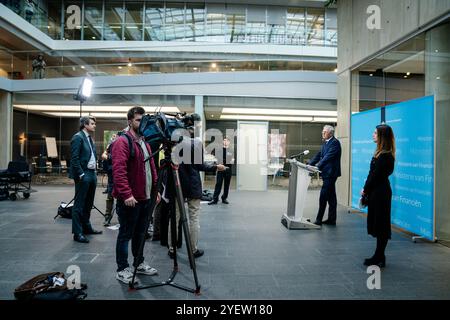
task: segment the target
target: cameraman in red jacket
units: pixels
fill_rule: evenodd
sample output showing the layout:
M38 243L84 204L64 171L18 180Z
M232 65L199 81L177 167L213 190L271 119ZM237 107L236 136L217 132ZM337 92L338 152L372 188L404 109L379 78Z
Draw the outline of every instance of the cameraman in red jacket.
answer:
M157 274L157 270L144 262L143 251L139 252L140 243L146 232L145 227L150 213L150 199L153 194L157 194L157 202L161 201L160 196L157 192L157 173L154 161L151 157L152 152L150 146L139 134L139 124L146 111L141 107L132 107L127 114L129 130L117 139L112 146L112 170L114 184L113 189L113 197L117 199L117 211L120 227L116 245L116 261L118 265L116 279L127 284L132 280L133 272L128 263L128 244L131 239L132 254L135 260L133 265L138 265L137 274L152 275Z

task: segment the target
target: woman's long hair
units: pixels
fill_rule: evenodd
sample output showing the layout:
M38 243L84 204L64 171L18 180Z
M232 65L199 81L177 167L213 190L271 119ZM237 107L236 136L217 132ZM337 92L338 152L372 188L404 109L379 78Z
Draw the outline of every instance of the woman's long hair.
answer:
M393 131L391 127L387 125L383 124L382 125L378 125L376 128L377 132L377 146L374 157L377 158L383 153L391 153L394 158L395 158L396 147L395 146L395 139Z

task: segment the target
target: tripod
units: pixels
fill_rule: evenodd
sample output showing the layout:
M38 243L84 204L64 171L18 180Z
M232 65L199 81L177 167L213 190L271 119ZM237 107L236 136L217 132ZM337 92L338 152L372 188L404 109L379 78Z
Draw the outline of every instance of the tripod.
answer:
M94 202L91 208L97 210L104 218L105 216L105 214L95 206ZM76 198L78 194L79 193L75 193L74 197L70 201L70 202L66 204L66 207L68 207ZM55 220L58 215L58 214L54 217Z
M161 164L158 185L158 191L165 177L167 180L165 183L166 193L169 199L169 212L172 244L174 252L173 265L173 271L167 280L162 282L143 286L135 286L135 279L137 271L138 263L141 260L142 256L135 258L133 265L135 267L132 280L129 284L130 290L138 290L163 286L167 285L200 295L200 286L197 275L195 261L192 250L189 229L187 223L184 201L181 188L178 170L178 165L174 164L171 158L171 147L164 147L164 153L165 157ZM177 249L177 243L176 239L177 235L176 218L176 204L180 213L180 220L182 227L191 269L192 269L195 283L195 289L189 288L178 284L173 281L178 272ZM156 206L156 192L153 192L148 218L147 218L145 230L148 230L150 222L151 214ZM141 239L138 254L143 255L143 250L145 243L145 234Z

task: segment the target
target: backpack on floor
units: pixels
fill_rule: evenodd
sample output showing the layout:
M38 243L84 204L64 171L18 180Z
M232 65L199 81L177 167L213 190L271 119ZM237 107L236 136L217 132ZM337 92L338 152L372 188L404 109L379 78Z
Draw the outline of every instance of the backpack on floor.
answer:
M51 272L50 273L40 274L25 282L14 290L14 295L17 300L27 301L34 300L84 300L88 294L83 291L87 289L87 284L81 284L79 289L69 289L63 272Z
M70 203L68 204L62 201L57 210L57 214L54 218L55 220L58 216L60 217L68 219L72 219L72 215L73 203Z
M213 192L212 192L208 190L203 190L202 194L201 201L212 201L213 199Z

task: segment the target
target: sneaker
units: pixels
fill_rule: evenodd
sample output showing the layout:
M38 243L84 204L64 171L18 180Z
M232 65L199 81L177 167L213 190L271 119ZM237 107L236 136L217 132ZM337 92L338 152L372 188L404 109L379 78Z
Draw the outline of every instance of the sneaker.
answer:
M116 279L126 284L130 284L130 281L131 283L133 277L133 273L130 267L128 267L116 273Z
M175 252L170 250L169 249L168 254L171 259L174 259L175 256Z
M200 257L204 255L204 250L198 249L193 253L194 258L195 257L196 258Z
M150 276L155 275L157 274L157 270L154 268L153 268L144 262L140 264L137 269L137 274L149 275Z

